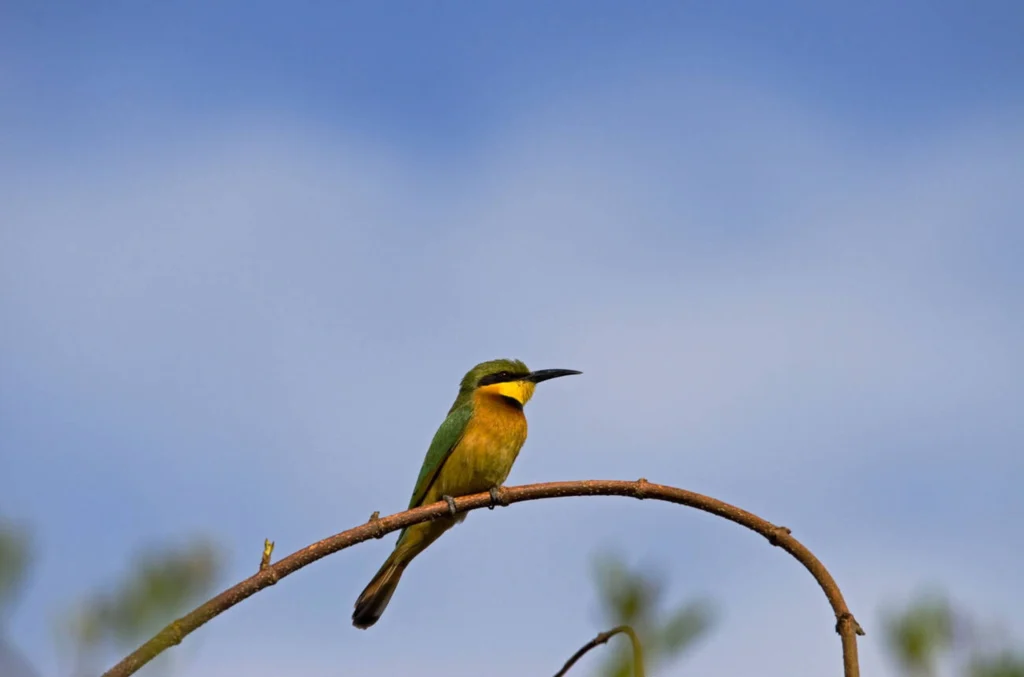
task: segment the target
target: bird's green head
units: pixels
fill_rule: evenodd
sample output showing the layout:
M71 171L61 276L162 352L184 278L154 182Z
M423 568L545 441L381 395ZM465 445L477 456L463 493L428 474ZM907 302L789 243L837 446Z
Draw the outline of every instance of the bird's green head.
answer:
M478 364L465 375L461 383L460 394L465 395L480 392L511 398L523 406L532 397L536 383L562 376L580 374L580 371L565 369L550 369L531 371L521 360L507 359L496 359Z

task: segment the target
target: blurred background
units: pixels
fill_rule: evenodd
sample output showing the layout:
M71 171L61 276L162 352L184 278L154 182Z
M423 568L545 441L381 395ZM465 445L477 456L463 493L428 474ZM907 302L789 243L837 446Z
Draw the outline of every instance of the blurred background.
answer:
M528 408L531 436L508 482L641 477L714 495L787 526L830 567L867 634L860 642L864 675L1023 675L1024 444L1024 7L1018 2L605 2L54 2L6 0L0 10L0 675L97 675L176 614L256 570L265 537L276 541L276 557L406 504L426 447L467 369L486 358L519 357L533 368L572 367L585 375L542 385ZM213 620L141 675L552 675L582 643L625 618L642 628L653 675L839 675L840 645L825 597L798 563L753 534L697 511L613 497L538 502L473 515L414 563L380 624L363 633L350 627L351 604L393 545L393 535L320 561ZM621 637L588 655L570 674L616 674Z

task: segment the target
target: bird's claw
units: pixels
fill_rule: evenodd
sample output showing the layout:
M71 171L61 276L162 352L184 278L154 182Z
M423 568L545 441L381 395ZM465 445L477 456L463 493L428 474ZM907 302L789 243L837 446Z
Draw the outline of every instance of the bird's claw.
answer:
M454 498L448 495L442 496L443 500L447 503L450 514L453 516L457 514L457 509Z
M490 487L489 492L491 502L488 507L491 511L498 505L507 505L503 499L500 487Z

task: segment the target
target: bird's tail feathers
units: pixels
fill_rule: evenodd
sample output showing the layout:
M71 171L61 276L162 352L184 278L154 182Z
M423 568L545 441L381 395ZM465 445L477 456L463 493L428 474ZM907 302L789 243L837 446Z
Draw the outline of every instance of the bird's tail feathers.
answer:
M408 562L400 560L397 548L388 558L364 590L357 599L352 617L353 624L356 628L363 629L369 628L377 622L387 607L405 569Z

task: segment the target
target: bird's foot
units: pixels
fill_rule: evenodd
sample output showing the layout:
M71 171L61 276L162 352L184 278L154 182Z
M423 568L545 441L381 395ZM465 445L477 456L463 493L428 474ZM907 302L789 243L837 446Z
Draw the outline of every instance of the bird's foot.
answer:
M504 487L499 486L489 488L489 493L491 501L488 508L492 510L498 505L507 506L508 503L504 495Z
M446 501L450 514L454 517L457 513L457 509L454 498L448 495L445 495L441 498Z

